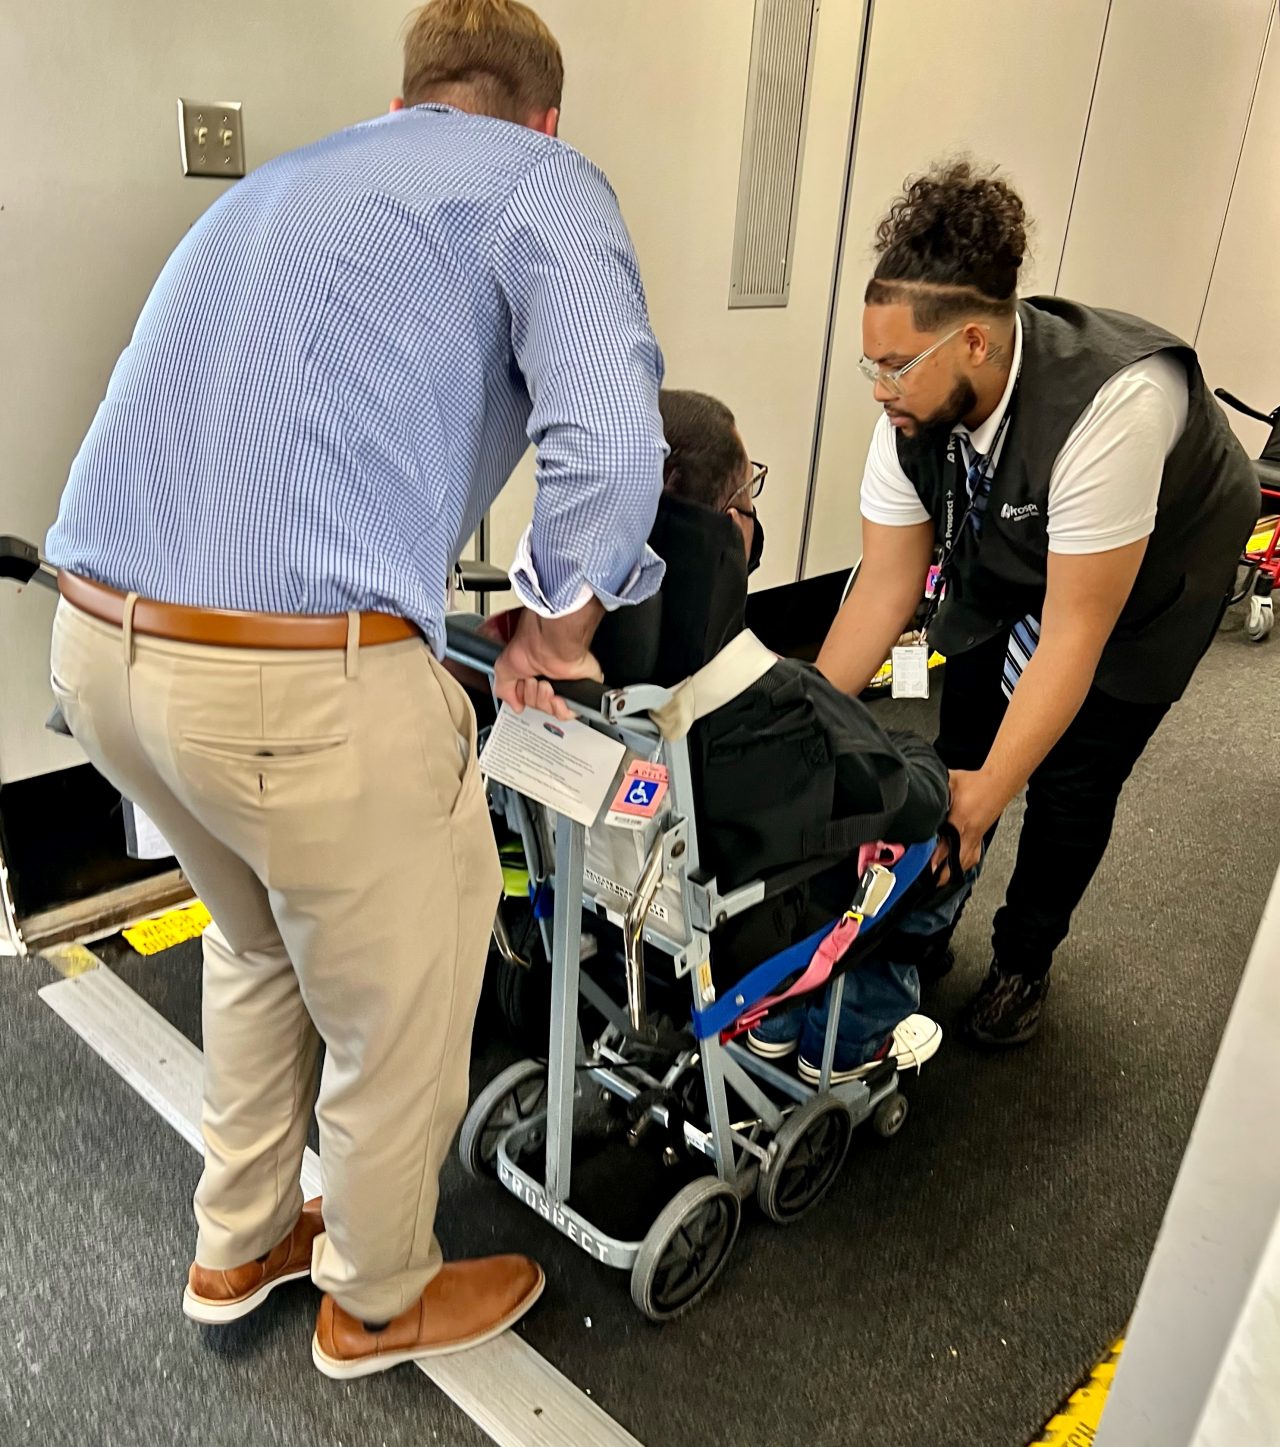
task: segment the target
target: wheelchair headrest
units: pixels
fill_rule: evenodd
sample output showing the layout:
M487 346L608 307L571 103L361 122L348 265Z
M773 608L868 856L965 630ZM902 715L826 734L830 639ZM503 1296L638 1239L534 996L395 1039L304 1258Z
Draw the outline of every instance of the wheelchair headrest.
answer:
M730 516L663 493L648 543L668 567L659 593L639 606L617 609L602 621L592 646L608 684L621 687L644 682L670 687L708 663L745 625L747 574L742 535Z

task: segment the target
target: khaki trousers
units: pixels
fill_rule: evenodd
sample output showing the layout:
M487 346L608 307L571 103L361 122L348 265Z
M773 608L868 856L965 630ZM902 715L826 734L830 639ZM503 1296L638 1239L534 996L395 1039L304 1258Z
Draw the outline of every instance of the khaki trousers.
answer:
M442 1263L434 1232L439 1170L466 1105L471 1031L501 880L476 757L474 715L464 693L421 641L317 652L224 649L157 640L100 622L63 603L56 618L52 656L53 687L73 733L95 766L156 822L214 919L204 941L204 1169L195 1197L198 1262L216 1270L252 1261L289 1233L301 1208L300 1169L314 1103L319 1125L326 1234L316 1246L313 1280L360 1320L386 1321L411 1305ZM316 1097L319 1042L326 1052Z

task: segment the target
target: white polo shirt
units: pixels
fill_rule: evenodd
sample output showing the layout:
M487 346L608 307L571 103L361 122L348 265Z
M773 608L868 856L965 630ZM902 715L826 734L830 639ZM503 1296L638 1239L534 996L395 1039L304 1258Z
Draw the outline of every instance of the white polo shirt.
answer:
M1173 354L1163 351L1124 368L1106 382L1069 433L1050 473L1047 526L1051 553L1088 554L1113 550L1151 535L1165 460L1185 430L1190 393L1184 367ZM861 514L867 520L890 526L908 526L930 521L930 516L898 461L895 429L882 414L873 434L861 491ZM1022 357L1023 335L1021 317L1016 317L1013 361L1005 391L992 415L974 430L959 424L953 431L964 436L977 454L986 454L1007 410Z

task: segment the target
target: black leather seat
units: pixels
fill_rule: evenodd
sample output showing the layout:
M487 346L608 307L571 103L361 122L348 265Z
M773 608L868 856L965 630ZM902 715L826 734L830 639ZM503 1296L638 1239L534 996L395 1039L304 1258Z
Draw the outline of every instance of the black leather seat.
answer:
M746 560L740 531L730 516L663 494L648 543L668 566L659 592L639 605L621 607L605 616L591 645L609 686L625 687L644 682L673 687L706 664L745 627L747 584ZM468 689L482 729L492 724L496 714L488 690ZM451 638L468 636L480 623L479 615L454 614L446 621ZM479 653L496 656L500 645L470 640Z
M644 682L670 688L710 661L744 627L747 584L746 561L741 532L730 516L663 494L648 543L667 564L667 572L658 594L640 605L620 608L604 617L592 646L608 684L621 687Z

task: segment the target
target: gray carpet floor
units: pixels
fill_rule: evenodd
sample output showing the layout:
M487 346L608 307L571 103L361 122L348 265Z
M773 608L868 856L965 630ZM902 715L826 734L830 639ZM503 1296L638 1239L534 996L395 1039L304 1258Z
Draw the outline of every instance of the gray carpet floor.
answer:
M1044 1036L1026 1051L991 1059L954 1045L908 1086L913 1116L894 1143L858 1139L840 1182L816 1213L784 1231L751 1213L717 1292L687 1318L658 1330L634 1313L623 1277L594 1265L498 1189L472 1183L452 1164L444 1180L439 1232L450 1254L522 1248L547 1266L549 1291L523 1331L535 1347L650 1447L750 1443L765 1447L950 1447L959 1442L1015 1447L1027 1443L1127 1320L1280 852L1274 829L1280 790L1273 717L1280 700L1280 645L1250 646L1230 624L1135 773L1122 804L1113 847L1061 956ZM39 964L0 961L0 1443L133 1444L465 1444L487 1440L412 1369L341 1388L315 1374L307 1350L315 1303L309 1287L290 1288L249 1321L220 1333L191 1327L176 1304L191 1244L188 1210L197 1156L34 996L48 975ZM944 1026L987 965L986 930L1011 864L1015 830L1005 827L958 939L962 961L933 1002ZM117 953L113 966L185 1033L198 1040L198 951L191 945L146 962ZM479 1084L508 1058L501 1044L480 1042L473 1066ZM885 716L929 729L930 705L884 704Z

